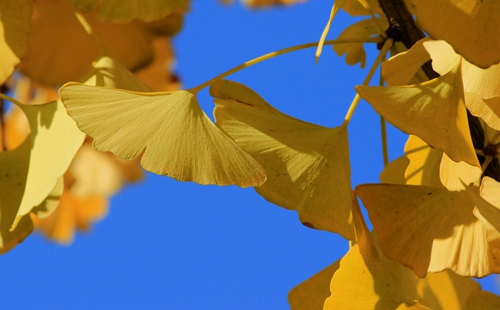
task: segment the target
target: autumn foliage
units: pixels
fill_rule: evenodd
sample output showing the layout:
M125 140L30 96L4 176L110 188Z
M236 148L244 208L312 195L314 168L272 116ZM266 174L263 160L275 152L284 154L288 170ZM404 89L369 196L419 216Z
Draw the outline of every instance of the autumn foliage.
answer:
M142 169L179 180L207 184L253 187L257 193L278 206L297 211L300 224L338 234L350 241L350 248L343 258L294 288L288 296L292 309L493 309L500 307L500 297L485 291L473 279L500 272L500 167L498 159L500 136L500 3L493 0L335 0L323 34L310 34L321 41L288 48L251 60L192 89L183 89L170 67L175 56L169 39L182 29L182 17L189 9L189 0L106 1L58 0L4 0L0 2L1 147L0 160L0 253L7 253L35 229L61 243L71 243L75 230L84 230L107 214L109 197L121 189L123 184L141 179ZM349 64L366 65L366 50L380 50L363 83L355 87L357 93L342 122L332 129L309 123L282 113L249 87L225 78L258 62L303 48L316 47L316 59L332 44L333 50ZM403 156L385 165L378 184L350 184L349 124L360 99L367 101L382 118L409 135ZM354 16L366 16L349 26L335 40L327 40L329 29L340 9ZM200 108L196 93L208 87L215 105L215 124ZM249 8L294 4L301 1L244 1ZM377 67L384 81L378 86L368 86ZM366 209L374 230L368 230L360 204Z

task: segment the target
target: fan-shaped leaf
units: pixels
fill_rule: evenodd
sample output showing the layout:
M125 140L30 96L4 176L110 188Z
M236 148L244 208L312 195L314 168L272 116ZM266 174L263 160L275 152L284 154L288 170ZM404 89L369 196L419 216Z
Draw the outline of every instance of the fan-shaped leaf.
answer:
M353 238L352 225L350 172L347 131L345 127L328 128L304 122L286 115L275 109L262 99L259 95L243 85L225 80L220 80L211 86L210 91L217 106L214 113L217 125L231 137L266 169L268 179L263 185L255 188L257 192L269 201L285 208L298 211L301 222L314 228L336 232L349 239Z
M159 174L166 175L181 181L191 181L203 184L250 186L257 186L263 183L266 177L263 169L258 163L218 129L201 110L194 94L188 91L179 91L163 93L140 93L89 86L75 83L69 83L61 88L60 94L70 116L74 118L82 131L94 138L94 149L101 151L110 151L119 157L125 159L134 159L144 151L141 163L146 170Z
M457 162L462 161L474 166L480 167L475 152L470 135L466 111L464 103L464 96L459 62L454 69L442 77L420 84L409 86L379 87L357 86L356 89L359 94L372 105L377 112L383 116L391 123L406 133L417 135L433 147L442 149L451 159Z

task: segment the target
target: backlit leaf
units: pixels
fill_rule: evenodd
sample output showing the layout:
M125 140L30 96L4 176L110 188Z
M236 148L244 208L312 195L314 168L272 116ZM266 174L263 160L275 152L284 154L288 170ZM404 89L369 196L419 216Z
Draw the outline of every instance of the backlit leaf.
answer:
M0 85L3 84L12 73L19 62L26 52L27 51L31 17L33 9L33 5L31 0L2 0L0 3L0 53L1 57L0 66Z
M64 107L60 101L56 101L40 105L24 105L20 106L26 115L30 125L30 129L31 151L28 158L23 159L19 159L20 162L26 160L28 163L28 169L27 178L24 183L24 191L23 198L17 212L18 217L28 214L34 206L39 205L53 189L56 184L57 180L67 169L76 152L83 142L84 135L76 126L75 122L68 116Z
M353 24L348 27L339 35L337 39L367 38L369 38L380 33L380 28L377 27L377 22L384 30L389 25L385 19L380 18L376 20L372 19L368 19L362 20ZM349 43L347 44L334 44L333 48L339 56L346 54L346 61L349 65L353 65L359 62L362 69L365 65L366 59L366 53L363 46L363 43Z
M370 219L380 239L382 250L387 257L412 268L418 277L423 277L429 272L438 272L448 268L460 275L482 277L494 272L500 272L500 268L496 266L489 249L484 224L473 215L474 205L466 191L458 192L452 192L442 188L423 186L377 184L365 184L357 187L356 192L363 202L368 211Z
M98 16L103 20L109 22L120 22L122 23L131 21L133 19L138 19L146 21L150 21L157 20L172 13L176 9L187 9L189 0L103 0L69 0L69 2L77 8L87 13L96 11Z
M416 12L417 24L434 39L442 39L450 43L457 52L470 62L480 67L486 68L496 63L500 62L500 21L497 14L500 10L500 2L493 0L484 0L480 1L472 0L411 0Z
M483 98L487 98L500 96L500 90L497 82L500 78L500 64L496 63L486 69L480 68L464 59L462 61L462 76L465 92L475 94ZM455 63L460 57L446 41L438 40L427 40L422 44L432 59L432 65L434 70L440 74L443 75L453 69Z
M325 300L330 294L330 283L333 276L340 266L340 260L339 260L322 270L318 273L302 283L293 288L288 295L288 301L292 310L322 310Z
M457 162L462 161L474 166L480 167L471 140L464 101L464 96L459 62L456 67L446 75L424 83L410 86L378 87L360 86L356 87L357 92L374 107L374 109L391 123L406 133L417 135L430 145L441 149L453 160Z
M286 115L275 109L249 88L234 82L219 80L211 86L210 91L216 105L215 116L217 125L258 161L266 170L268 179L263 185L255 188L257 192L269 201L285 208L298 211L301 222L317 229L333 231L349 239L353 238L352 225L350 171L347 132L345 127L328 128L304 122Z
M263 183L266 177L263 169L258 163L218 129L201 110L194 94L188 91L178 91L163 93L140 93L89 86L75 83L69 83L61 88L60 94L70 116L74 118L81 130L94 139L94 148L99 151L109 151L124 159L132 159L137 157L143 152L141 164L146 170L159 174L166 175L181 181L191 181L203 184L250 186L257 186Z

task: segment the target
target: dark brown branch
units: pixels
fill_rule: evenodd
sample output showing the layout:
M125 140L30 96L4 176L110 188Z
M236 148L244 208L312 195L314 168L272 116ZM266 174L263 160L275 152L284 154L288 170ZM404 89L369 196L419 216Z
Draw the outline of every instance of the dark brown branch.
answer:
M419 40L425 37L423 31L416 26L413 18L406 6L404 0L379 0L380 5L389 22L389 27L386 31L387 36L404 44L407 49L409 49ZM423 70L430 80L439 76L439 74L434 71L430 61L421 66Z

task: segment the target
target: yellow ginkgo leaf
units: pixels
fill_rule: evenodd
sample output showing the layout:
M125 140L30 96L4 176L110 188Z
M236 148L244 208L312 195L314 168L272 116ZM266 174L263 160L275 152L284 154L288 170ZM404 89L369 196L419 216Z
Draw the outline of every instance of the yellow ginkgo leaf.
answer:
M28 137L19 147L11 151L0 152L0 186L2 189L0 192L0 254L7 252L27 237L33 229L33 225L30 219L29 215L21 217L17 222L15 229L11 231L11 228L17 217L18 210L25 193L25 184L28 172L31 145L31 141Z
M33 208L31 211L33 213L39 218L45 218L49 216L54 212L60 203L60 199L63 193L64 189L64 177L62 176L58 178L58 179L56 184L53 189L48 195L44 201L39 205Z
M411 270L395 262L388 260L378 249L377 244L364 225L363 232L357 242L340 261L340 267L335 273L330 284L330 290L331 294L325 301L323 309L328 310L353 308L360 309L429 309L420 301L416 291L417 279Z
M384 169L379 176L381 183L400 184L406 184L406 180L404 174L410 162L406 156L401 156L389 163Z
M468 193L469 193L472 200L475 204L477 209L475 213L480 220L485 220L495 228L500 233L500 184L493 179L489 177L484 177L482 180L479 194L471 188L467 188ZM476 212L480 212L479 216Z
M405 154L409 161L409 164L405 172L406 184L413 185L442 186L439 175L439 167L443 152L441 150L432 148L420 138L414 135L410 135L405 145Z
M447 269L445 271L437 273L430 273L424 278L419 280L417 284L417 293L426 303L431 309L465 309L468 296L481 289L479 283L468 277L462 277Z
M2 0L0 3L0 54L2 58L0 62L0 85L4 83L14 70L14 69L27 50L31 17L33 9L33 4L31 0Z
M315 56L317 62L322 52L324 42L329 31L331 26L331 24L334 18L340 9L348 0L334 0L333 4L327 24L326 24L319 41Z
M487 291L480 291L478 290L471 293L471 294L467 299L466 305L468 310L483 310L496 309L500 309L500 296L499 296Z
M268 178L263 185L255 188L257 192L269 201L285 208L298 211L300 220L304 225L318 229L336 232L349 239L353 239L351 204L351 193L347 130L345 126L328 128L304 122L286 115L275 109L250 89L240 84L224 80L220 80L211 85L210 91L216 105L215 116L217 125L258 161L266 170Z
M409 50L399 53L387 60L383 62L381 68L383 76L389 86L399 86L408 85L423 64L431 59L428 52L425 49L423 43L430 38L423 38L415 43Z
M465 92L475 94L483 98L487 98L500 96L500 90L497 82L500 78L500 64L496 63L485 69L478 67L464 59L462 61L462 76ZM455 53L452 47L446 41L440 40L426 40L423 44L423 46L432 60L433 69L440 74L443 75L450 71L454 66L455 63L461 56Z
M189 0L124 0L69 0L71 4L75 6L78 9L88 13L96 11L98 16L103 20L107 22L118 22L123 23L131 21L133 19L138 19L146 21L150 21L157 20L172 13L175 9L180 9L187 10Z
M133 91L144 92L150 91L150 89L141 82L117 60L111 56L104 53L93 62L90 69L79 79L87 85L129 90Z
M94 139L94 148L99 151L109 151L124 159L134 159L143 152L141 164L146 170L182 181L192 181L200 184L235 185L243 187L261 185L266 179L264 169L250 156L219 130L204 113L198 104L195 94L188 91L178 91L163 93L140 93L90 86L74 83L68 83L61 88L60 94L70 116L74 118L81 130Z
M360 86L356 87L357 92L374 107L374 109L391 123L406 133L417 135L431 146L442 149L451 159L457 162L462 161L474 166L480 167L472 142L469 130L460 70L460 62L458 62L453 70L443 76L424 83L410 86L378 87Z
M330 294L330 283L333 276L340 266L340 260L322 270L318 273L302 283L293 288L288 295L288 300L291 310L322 310L324 305L325 300Z
M64 107L60 101L58 100L52 102L40 105L22 105L20 106L26 115L30 126L31 151L29 157L25 159L28 163L28 169L27 178L23 183L24 192L23 197L17 212L17 217L23 216L29 213L33 207L39 205L53 189L56 184L58 178L64 174L76 152L83 142L84 138L84 134L78 129L74 121L68 116Z
M377 24L381 26L383 30L389 26L385 19L379 18L377 19L368 19L362 20L353 24L348 27L339 35L337 39L369 38L380 33L380 29ZM346 54L346 61L349 65L353 65L359 62L362 69L365 65L366 59L366 54L362 43L349 43L347 44L334 44L333 47L334 51L340 56Z
M342 9L352 16L359 16L370 15L370 11L366 10L368 6L372 12L379 15L383 16L383 12L377 0L348 0L342 7Z
M493 0L475 1L477 0L411 0L416 12L417 24L434 39L442 39L450 43L457 52L470 62L480 67L486 68L496 63L500 62L500 21L497 14L500 10L500 2Z
M475 94L469 93L465 93L465 99L466 105L471 114L475 116L479 117L490 127L496 130L500 130L500 96L483 99L479 96Z
M500 269L495 263L488 246L488 241L486 237L486 229L482 222L474 216L473 211L475 207L467 191L452 192L442 188L423 186L376 184L365 184L357 187L356 192L363 202L368 211L370 219L380 239L381 247L387 257L412 268L418 277L423 277L429 272L438 272L448 268L463 276L483 277L491 273L499 273Z

